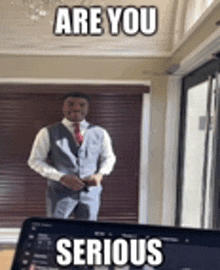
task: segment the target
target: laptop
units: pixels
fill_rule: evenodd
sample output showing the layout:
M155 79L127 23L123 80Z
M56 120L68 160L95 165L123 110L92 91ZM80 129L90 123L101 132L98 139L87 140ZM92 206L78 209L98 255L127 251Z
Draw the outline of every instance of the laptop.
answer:
M69 270L75 269L80 270L92 269L99 270L117 270L121 269L130 270L138 269L149 270L153 269L172 270L220 270L220 231L146 225L123 224L103 222L80 221L46 218L30 218L25 221L22 228L12 265L11 270L58 270L62 269Z

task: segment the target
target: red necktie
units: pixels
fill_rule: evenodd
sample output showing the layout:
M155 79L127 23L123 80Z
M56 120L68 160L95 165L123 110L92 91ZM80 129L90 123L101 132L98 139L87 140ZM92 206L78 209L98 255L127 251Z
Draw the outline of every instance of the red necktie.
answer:
M80 132L79 123L78 122L74 124L74 127L75 139L78 144L81 145L83 141L83 136Z

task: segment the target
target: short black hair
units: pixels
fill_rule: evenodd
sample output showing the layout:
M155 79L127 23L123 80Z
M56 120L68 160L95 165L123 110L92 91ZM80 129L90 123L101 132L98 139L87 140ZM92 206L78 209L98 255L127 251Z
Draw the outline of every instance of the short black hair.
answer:
M89 103L91 99L91 98L90 96L82 92L70 92L66 93L63 97L63 100L67 99L69 97L83 98L87 100Z

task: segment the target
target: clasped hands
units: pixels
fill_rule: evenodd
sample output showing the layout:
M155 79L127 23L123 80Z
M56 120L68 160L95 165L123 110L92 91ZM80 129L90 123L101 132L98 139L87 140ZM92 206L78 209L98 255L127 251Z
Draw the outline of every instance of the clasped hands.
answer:
M77 191L81 190L86 186L98 186L100 185L103 178L103 175L98 173L88 177L90 178L82 179L79 178L75 175L66 175L61 178L60 181L63 185L75 191Z

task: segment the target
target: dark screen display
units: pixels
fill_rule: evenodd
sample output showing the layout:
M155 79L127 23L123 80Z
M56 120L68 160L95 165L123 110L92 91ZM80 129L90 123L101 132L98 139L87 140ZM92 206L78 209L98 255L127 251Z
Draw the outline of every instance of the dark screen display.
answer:
M148 270L154 269L171 270L214 270L220 269L220 232L216 231L174 228L170 227L139 225L109 223L97 222L89 222L65 220L49 219L31 218L24 223L11 270L51 270L66 269L89 270L93 269L108 270L116 270L120 269L127 270L141 269Z

